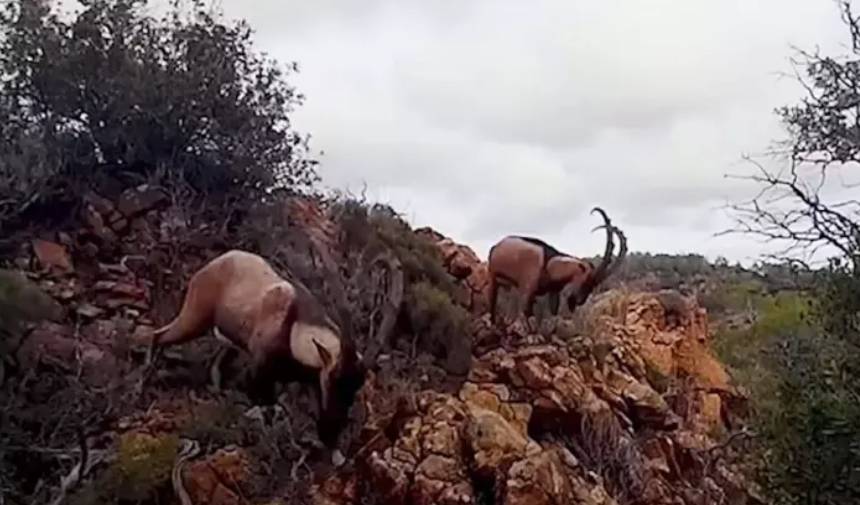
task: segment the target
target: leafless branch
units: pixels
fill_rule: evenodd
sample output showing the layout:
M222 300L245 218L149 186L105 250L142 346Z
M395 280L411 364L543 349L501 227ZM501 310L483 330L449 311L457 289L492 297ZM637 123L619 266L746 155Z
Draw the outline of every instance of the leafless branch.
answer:
M824 247L832 247L848 258L858 261L857 252L860 248L860 227L857 219L860 214L860 200L845 200L827 204L821 196L825 175L824 171L819 171L813 185L799 175L797 163L792 163L787 172L783 173L768 170L758 161L746 158L757 169L755 175L737 176L733 177L750 181L762 186L758 193L749 201L729 205L735 223L733 228L719 232L717 235L741 233L761 238L766 242L783 242L785 247L769 256L783 260L801 254L806 258L793 258L801 261L810 259Z

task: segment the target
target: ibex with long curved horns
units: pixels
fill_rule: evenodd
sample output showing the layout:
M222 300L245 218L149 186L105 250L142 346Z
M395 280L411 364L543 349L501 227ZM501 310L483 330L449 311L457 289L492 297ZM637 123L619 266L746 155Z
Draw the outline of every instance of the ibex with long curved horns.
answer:
M527 318L532 315L535 297L550 294L550 307L553 314L558 315L561 292L569 292L566 301L571 312L586 301L594 289L618 268L627 253L626 238L621 230L615 227L602 209L597 206L591 211L600 213L605 223L591 230L607 229L607 242L600 264L595 267L591 262L561 252L541 240L529 237L507 236L494 245L490 250L488 259L489 281L489 300L491 321L495 323L498 286L515 287L522 297L522 311ZM614 246L613 235L618 235L620 242L619 255L613 263L612 256Z
M346 424L349 410L358 392L363 386L369 366L354 345L349 324L338 324L329 317L319 300L299 282L290 282L279 276L266 260L255 254L239 250L232 250L213 259L193 275L189 283L181 310L173 321L155 331L151 344L152 351L194 340L214 328L216 335L250 354L252 395L261 403L274 404L274 383L278 380L312 381L317 389L319 402L318 435L327 448L334 450L333 459L342 458L336 448L339 436Z

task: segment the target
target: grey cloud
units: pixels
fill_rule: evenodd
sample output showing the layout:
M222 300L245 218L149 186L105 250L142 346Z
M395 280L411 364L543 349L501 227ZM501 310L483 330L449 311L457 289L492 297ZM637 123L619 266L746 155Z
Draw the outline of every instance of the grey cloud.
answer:
M473 246L482 257L492 242L507 233L537 234L573 253L593 254L601 250L603 236L587 233L597 221L587 210L601 204L627 232L632 249L673 252L695 251L747 260L763 249L763 245L741 237L712 237L730 223L717 209L725 200L743 198L754 189L723 174L750 170L738 161L743 153L760 151L784 135L772 108L796 101L802 92L791 80L778 79L774 72L789 70L790 44L831 50L844 36L833 2L766 0L755 2L678 2L673 0L597 2L476 0L472 2L400 0L298 2L222 0L227 15L246 17L256 30L259 46L282 61L298 61L302 70L293 80L309 100L295 115L296 127L313 135L313 147L325 150L320 171L328 185L359 189L365 181L374 197L391 201L417 226L429 225Z

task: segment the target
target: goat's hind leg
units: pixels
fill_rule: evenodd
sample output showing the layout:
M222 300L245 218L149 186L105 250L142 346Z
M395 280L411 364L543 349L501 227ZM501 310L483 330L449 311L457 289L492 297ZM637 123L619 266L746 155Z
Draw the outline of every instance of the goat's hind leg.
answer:
M222 392L224 379L224 368L228 365L237 357L238 353L235 348L228 346L222 346L217 350L215 355L209 368L210 384L211 390L216 393Z
M212 308L208 306L202 298L195 280L192 279L178 315L167 325L155 331L152 339L151 350L159 351L163 348L188 342L201 336L212 326L213 316Z

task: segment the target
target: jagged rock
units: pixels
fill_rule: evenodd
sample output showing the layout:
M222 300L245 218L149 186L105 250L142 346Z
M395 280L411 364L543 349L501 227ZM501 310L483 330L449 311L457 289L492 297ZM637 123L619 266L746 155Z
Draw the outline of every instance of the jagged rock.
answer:
M251 473L249 456L241 448L224 448L205 458L192 462L183 470L183 481L190 498L194 504L221 505L238 505L246 503L243 497L246 493L241 488L248 483Z
M45 269L54 269L63 273L68 273L74 271L74 267L71 259L65 247L54 242L40 239L37 239L32 242L34 252L40 263Z
M347 475L333 475L326 479L321 483L315 484L311 490L312 502L315 505L347 505L356 503L358 492L358 485L357 474L351 473Z
M480 260L475 252L469 247L459 244L429 228L423 228L414 232L434 243L443 259L443 265L454 278L459 281L462 289L462 294L457 301L476 314L483 313L488 307L487 289L489 277L486 264Z
M572 483L555 451L543 451L516 462L510 468L505 485L504 495L502 501L506 505L542 505L586 503L575 499Z
M639 424L653 428L667 430L672 430L678 427L679 419L660 395L648 385L639 382L621 372L613 370L607 378L609 388L617 395L623 399L632 419Z
M87 318L94 319L102 316L105 314L105 310L95 306L88 303L84 303L76 308L76 313Z
M313 487L314 503L332 505L368 503L471 504L488 501L503 504L614 504L607 491L630 471L645 480L634 500L641 505L688 505L722 497L732 503L755 503L741 471L718 461L706 464L708 451L716 444L709 434L737 407L741 396L709 349L706 315L692 300L670 294L602 293L590 302L588 326L549 319L535 332L519 321L504 329L490 325L486 315L487 266L470 250L429 229L415 232L436 243L462 294L456 300L477 315L471 322L477 350L464 385L448 395L431 391L411 392L446 374L431 357L422 357L402 398L411 406L392 415L389 409L395 398L384 385L388 377L369 376L365 394L377 387L376 415L366 398L367 418L350 444L351 463ZM165 271L167 258L162 246L179 233L192 233L179 211L153 209L164 200L160 190L143 186L126 191L116 204L95 194L86 200L89 228L60 239L61 259L38 256L41 264L60 263L48 272L31 273L44 290L84 319L78 334L68 325L41 325L17 351L23 369L45 363L76 374L80 362L85 383L102 385L111 377L128 373L128 343L149 342L156 321L165 321L164 308L151 312L152 272L183 275L202 258L183 256L172 271ZM254 452L221 450L185 466L185 481L195 503L242 504L242 482L247 482ZM190 407L186 397L171 404L158 397L155 408L120 420L115 430L175 434L187 428ZM294 199L289 215L337 263L341 258L338 224L313 201ZM681 374L692 378L689 391L672 382ZM108 245L94 239L93 232L106 240L122 233L122 239ZM76 275L68 252L79 261Z
M87 205L84 209L84 221L92 230L95 235L106 242L115 242L118 238L114 230L107 225L103 214L99 213L93 205Z
M104 386L124 372L115 357L89 342L83 341L74 337L74 331L69 327L52 323L41 323L29 334L18 350L17 355L18 361L24 369L33 369L41 363L71 373L77 373L79 366L82 372L82 379L87 383L94 386Z
M148 311L150 297L148 289L144 287L126 282L103 280L95 283L92 289L99 295L99 305L112 309L116 309L122 307L130 307Z
M116 421L116 430L121 433L130 432L138 432L153 435L171 433L176 433L186 425L191 417L187 400L162 401L145 411L140 411Z
M13 318L22 320L35 321L42 319L57 321L63 316L63 307L52 298L34 282L21 272L4 269L0 269L0 317L4 318L5 324L10 325Z
M515 461L526 456L528 450L539 450L539 446L531 442L498 413L487 410L480 407L470 406L470 417L466 432L466 436L473 454L476 473L486 478L493 476L497 469L505 468Z
M109 199L105 198L93 191L89 191L84 196L84 202L90 206L99 214L107 216L116 210L116 208L113 203Z
M117 203L117 209L127 218L132 218L151 210L163 203L167 200L167 195L159 188L145 184L129 189L122 193Z

